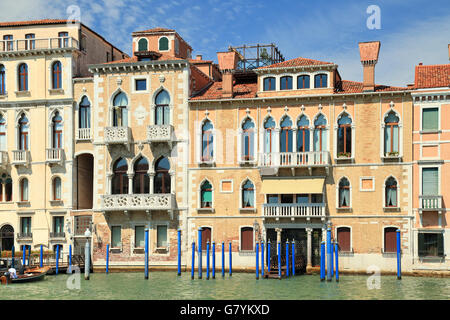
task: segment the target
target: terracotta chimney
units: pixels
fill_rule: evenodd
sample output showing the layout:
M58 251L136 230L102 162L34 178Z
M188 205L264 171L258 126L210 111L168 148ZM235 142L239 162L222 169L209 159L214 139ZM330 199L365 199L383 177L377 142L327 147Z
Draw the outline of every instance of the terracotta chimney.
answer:
M236 68L238 60L238 56L236 52L232 51L226 52L217 52L219 67L222 73L222 98L233 98L233 74Z
M363 91L370 92L375 90L375 66L378 61L378 58L380 46L380 41L374 41L372 42L363 42L359 43L360 59L363 66Z
M202 55L196 55L196 60L203 60L202 57Z

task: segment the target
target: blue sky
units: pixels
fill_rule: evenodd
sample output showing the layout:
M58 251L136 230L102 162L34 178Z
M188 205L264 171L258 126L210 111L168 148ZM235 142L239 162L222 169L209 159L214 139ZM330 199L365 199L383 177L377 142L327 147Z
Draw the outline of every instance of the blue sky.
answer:
M0 0L0 20L7 21L47 18L68 18L67 8L71 5L80 6L81 20L127 53L131 53L131 32L156 27L167 27L175 29L194 49L193 55L202 54L204 58L216 60L216 52L226 50L229 45L237 46L242 44L275 43L287 60L298 56L337 63L343 79L362 81L362 68L359 60L358 41L381 40L381 48L379 62L376 68L376 82L380 84L403 85L414 81L414 66L420 62L427 64L442 64L449 63L447 45L450 41L450 0L393 0L375 1L356 0L326 1L322 0L306 1L205 0L201 1L175 0L80 0L76 1L56 0L15 0L13 5L8 0ZM365 23L370 15L365 12L369 5L379 5L381 12L381 30L369 30Z

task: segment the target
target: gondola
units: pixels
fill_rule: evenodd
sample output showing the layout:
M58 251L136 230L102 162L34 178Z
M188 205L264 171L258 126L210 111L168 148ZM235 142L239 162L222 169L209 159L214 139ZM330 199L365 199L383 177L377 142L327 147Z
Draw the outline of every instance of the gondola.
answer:
M18 275L16 279L12 279L4 275L0 277L0 280L1 284L20 283L25 283L38 281L43 280L49 269L49 267L46 267L42 268L38 268L27 270L25 274L21 275Z

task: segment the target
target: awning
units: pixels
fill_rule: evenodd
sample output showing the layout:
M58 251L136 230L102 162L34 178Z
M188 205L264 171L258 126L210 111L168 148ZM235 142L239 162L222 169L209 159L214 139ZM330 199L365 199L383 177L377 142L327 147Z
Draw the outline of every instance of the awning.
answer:
M261 192L265 194L319 194L323 193L324 178L315 178L313 179L264 179L262 182L262 188Z

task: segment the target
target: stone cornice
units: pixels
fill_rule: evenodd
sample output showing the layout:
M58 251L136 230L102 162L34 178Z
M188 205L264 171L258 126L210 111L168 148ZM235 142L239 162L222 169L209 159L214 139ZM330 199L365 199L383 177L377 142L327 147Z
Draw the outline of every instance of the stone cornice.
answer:
M128 71L153 70L176 69L188 67L189 63L187 60L163 60L161 61L140 61L136 62L114 63L104 64L90 65L88 70L92 73L110 73Z

